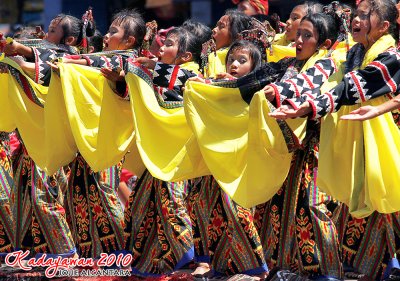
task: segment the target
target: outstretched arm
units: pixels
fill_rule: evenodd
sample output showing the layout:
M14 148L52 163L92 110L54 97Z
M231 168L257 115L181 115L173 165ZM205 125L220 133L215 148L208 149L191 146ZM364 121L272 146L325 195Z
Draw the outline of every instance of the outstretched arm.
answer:
M342 116L340 119L345 120L351 120L362 121L371 119L383 114L400 108L400 95L399 95L395 98L377 106L364 106L358 109L351 112L350 114Z

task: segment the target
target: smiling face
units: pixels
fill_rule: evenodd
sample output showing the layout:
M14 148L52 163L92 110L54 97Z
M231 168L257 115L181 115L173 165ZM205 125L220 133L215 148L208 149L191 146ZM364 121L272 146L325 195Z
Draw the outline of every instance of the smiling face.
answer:
M292 11L289 18L286 22L286 39L289 41L294 41L296 37L297 31L298 28L301 20L305 15L306 17L306 12L304 6L302 5L297 5Z
M107 51L114 50L124 50L128 48L125 43L124 38L125 33L123 29L118 25L114 22L113 22L110 27L108 33L104 36L103 43L103 50Z
M253 62L250 55L250 51L249 50L244 48L240 48L240 49L233 50L229 55L227 59L227 61L226 68L228 73L237 78L241 77L247 74L252 70L253 66Z
M216 27L212 30L212 36L215 41L216 47L218 49L225 47L227 47L231 44L232 40L229 30L230 21L229 16L225 15L220 18L220 19L217 23Z
M365 48L369 48L382 34L379 30L381 26L380 20L376 12L371 10L370 3L367 1L362 1L359 5L356 12L352 22L352 36L354 41L363 44Z
M296 60L305 60L311 57L316 51L318 47L318 40L319 36L317 31L311 22L307 20L301 22L299 27L297 31L296 40Z

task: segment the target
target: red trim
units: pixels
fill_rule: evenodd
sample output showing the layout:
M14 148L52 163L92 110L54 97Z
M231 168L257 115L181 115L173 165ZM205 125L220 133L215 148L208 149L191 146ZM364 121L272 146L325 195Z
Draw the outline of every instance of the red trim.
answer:
M305 95L309 98L305 100L309 101L307 100L312 100L315 98L308 92L307 92L303 95Z
M312 116L309 118L313 120L316 119L316 113L317 115L316 108L316 107L313 101L312 100L308 100L308 101L312 108Z
M270 86L274 89L275 99L276 106L278 109L281 105L280 96L279 91L276 85L274 84L270 84Z
M375 61L369 64L375 66L381 71L381 72L384 79L386 83L391 89L392 92L396 92L397 89L396 84L397 83L394 83L392 78L391 77L387 68L384 64L383 64L379 62Z
M175 84L177 78L177 74L180 68L177 64L176 67L175 65L172 73L171 78L168 88L170 90L172 90L174 88L174 84Z
M91 62L89 57L87 56L82 56L82 58L86 60L86 62L87 66L91 66Z
M296 97L299 97L300 95L299 91L298 91L296 83L294 82L290 79L288 79L287 82L288 83L292 84L294 88L294 90Z
M29 83L25 76L24 76L21 74L19 74L19 77L21 81L24 91L27 96L32 102L37 103L34 100L33 95L29 86Z
M109 61L106 56L101 56L106 62L107 67L111 67L111 65Z
M334 104L333 97L331 93L326 93L326 94L328 97L331 104L330 114L331 113L335 112L334 111Z
M299 106L298 108L297 105L290 99L286 99L285 102L290 104L295 110L298 110Z
M39 66L40 64L39 59L40 61L39 56L37 53L37 50L34 48L31 49L35 52L35 82L39 84L39 73L40 75Z
M306 74L302 73L301 75L305 80L311 89L314 89L314 85L313 84Z
M315 66L325 77L327 80L329 77L329 76L323 68L318 64L315 65Z
M366 100L365 95L364 95L362 87L361 87L359 79L357 78L354 71L353 71L349 73L352 79L353 80L362 101L363 102L367 101Z

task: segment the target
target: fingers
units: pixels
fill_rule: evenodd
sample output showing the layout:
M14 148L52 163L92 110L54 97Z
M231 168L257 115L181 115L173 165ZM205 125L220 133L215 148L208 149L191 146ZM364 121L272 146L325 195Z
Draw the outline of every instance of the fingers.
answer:
M47 61L46 63L54 70L59 70L59 68L56 62L52 62L54 63Z
M191 77L187 80L192 81L203 83L205 83L205 79L201 78L202 77L194 76L196 77Z
M357 114L347 114L349 115L344 115L339 118L342 120L347 120L362 121L366 119L362 116Z

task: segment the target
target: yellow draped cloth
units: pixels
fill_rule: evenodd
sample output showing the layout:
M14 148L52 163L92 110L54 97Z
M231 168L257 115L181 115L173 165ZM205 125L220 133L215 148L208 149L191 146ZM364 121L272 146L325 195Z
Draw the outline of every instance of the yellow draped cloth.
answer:
M144 168L136 149L132 109L130 103L120 97L113 92L112 83L105 79L98 69L77 65L59 63L60 76L53 74L49 87L49 96L45 106L46 130L46 144L53 151L58 153L57 157L48 160L52 167L63 165L75 157L78 150L94 171L100 171L116 164L130 151L130 158L135 158L135 161L128 161L128 168L139 175Z
M131 98L131 104L134 116L134 127L136 135L136 144L141 157L146 167L153 176L164 181L176 181L184 179L189 179L209 174L210 172L204 162L193 134L187 123L184 112L183 104L175 108L165 108L160 106L151 85L146 82L137 75L131 73L127 73L126 80L129 86ZM198 71L198 64L192 63L188 63L180 66L189 70Z
M295 57L296 55L296 50L294 46L290 46L292 42L286 40L286 36L285 32L280 34L276 34L273 42L271 48L266 50L267 60L267 62L277 62L282 59L286 57Z
M250 106L244 102L237 88L222 88L195 82L190 82L186 84L185 97L185 112L189 123L195 135L203 157L211 173L225 192L235 201L242 206L248 208L267 201L278 191L286 177L289 169L292 155L288 151L285 140L276 120L267 116L270 108L263 92L259 92L253 97ZM294 120L294 127L299 127L300 120Z
M1 62L9 65L18 70L22 73L22 77L27 83L25 87L31 86L33 92L32 99L36 99L37 103L32 101L25 92L24 88L19 84L14 76L9 73L0 74L0 85L2 89L0 92L1 112L0 117L0 131L12 131L17 127L29 154L35 162L40 161L50 152L48 148L44 146L44 137L45 133L43 104L47 96L47 88L36 83L27 75L25 75L18 65L12 60L6 57Z
M209 54L208 59L208 64L205 70L205 76L215 78L217 74L221 73L226 72L226 58L229 48L222 48L218 50L217 49L216 53L213 52Z
M391 113L387 113L373 119L361 122L355 122L340 120L340 116L365 105L376 105L386 101L383 96L360 104L352 106L344 106L336 113L327 116L322 120L321 131L317 185L323 190L337 199L347 204L352 215L356 217L365 217L376 211L383 213L392 213L400 210L400 191L399 187L400 179L400 132L393 120ZM360 68L364 68L380 54L389 48L395 46L395 41L389 34L380 38L367 52ZM321 91L325 92L333 88L343 77L343 72L337 72L323 87Z

